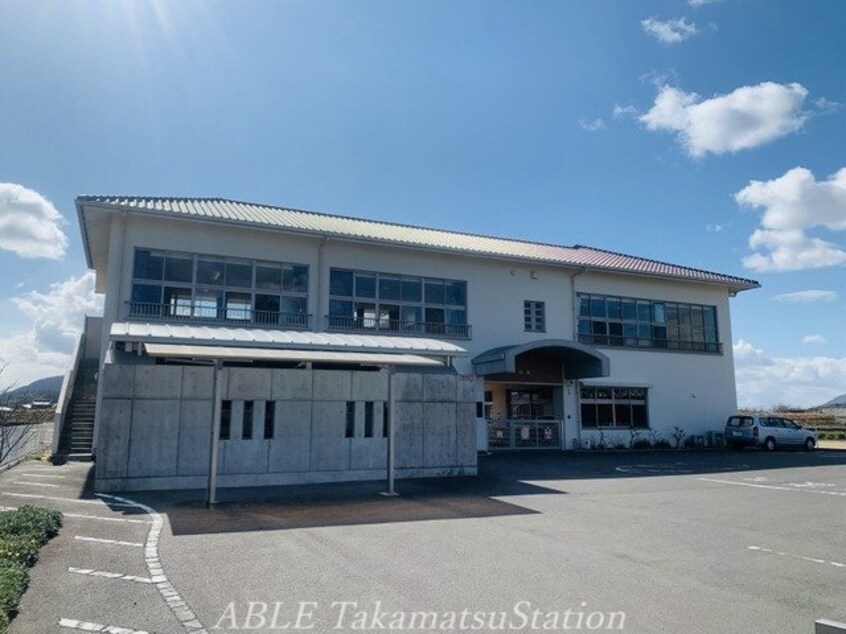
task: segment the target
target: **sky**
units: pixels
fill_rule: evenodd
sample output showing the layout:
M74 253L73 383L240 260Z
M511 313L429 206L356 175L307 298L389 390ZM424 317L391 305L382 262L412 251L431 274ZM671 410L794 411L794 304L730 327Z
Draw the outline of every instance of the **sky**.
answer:
M84 313L96 313L102 306L84 259L73 198L93 194L219 197L561 244L582 244L757 279L763 287L732 299L732 335L740 406L815 405L846 392L846 61L846 3L836 0L674 0L629 2L621 0L294 0L288 1L0 0L0 331L0 358L7 362L0 384L18 383L65 372Z

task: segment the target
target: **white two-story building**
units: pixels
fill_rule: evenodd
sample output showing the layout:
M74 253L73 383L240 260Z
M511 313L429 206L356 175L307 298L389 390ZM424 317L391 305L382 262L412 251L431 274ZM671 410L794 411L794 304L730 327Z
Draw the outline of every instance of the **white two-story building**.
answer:
M759 285L751 280L585 247L533 243L215 199L168 199L95 196L76 199L88 265L96 272L96 291L105 294L104 314L97 348L99 373L93 446L96 457L96 486L101 490L204 487L212 469L221 487L382 478L391 470L401 477L476 473L476 451L630 445L635 438L671 439L678 428L691 437L718 431L737 404L731 342L730 297Z

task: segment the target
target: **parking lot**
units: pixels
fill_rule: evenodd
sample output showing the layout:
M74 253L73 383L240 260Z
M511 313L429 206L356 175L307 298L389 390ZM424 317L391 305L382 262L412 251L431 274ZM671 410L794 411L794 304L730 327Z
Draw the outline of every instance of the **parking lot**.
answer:
M527 631L557 624L557 629L586 630L601 617L631 632L811 632L818 617L846 621L846 452L650 452L595 454L530 453L482 457L479 478L398 481L399 498L380 497L381 482L295 487L284 489L226 491L218 508L206 510L197 494L130 494L127 499L99 498L86 492L87 466L25 463L0 476L0 504L13 507L27 502L58 508L66 513L64 531L43 550L12 632L70 632L98 626L150 632L237 631L250 624L255 632L299 625L315 631L369 631L430 624L445 632L482 622L477 631L496 630L500 622Z

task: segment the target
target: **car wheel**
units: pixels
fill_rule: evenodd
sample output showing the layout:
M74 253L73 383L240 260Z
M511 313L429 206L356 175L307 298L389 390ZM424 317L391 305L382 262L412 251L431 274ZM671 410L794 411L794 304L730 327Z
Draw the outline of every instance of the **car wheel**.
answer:
M804 447L806 451L812 451L816 448L815 447L816 444L814 439L810 437L806 439L804 443Z
M770 437L764 441L764 449L767 451L775 451L776 447L776 443L774 438Z

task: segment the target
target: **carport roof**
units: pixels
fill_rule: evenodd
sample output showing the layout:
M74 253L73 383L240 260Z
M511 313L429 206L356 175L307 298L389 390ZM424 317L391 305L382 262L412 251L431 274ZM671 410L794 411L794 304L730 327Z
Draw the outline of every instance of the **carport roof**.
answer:
M419 355L387 353L311 350L298 350L215 346L148 343L143 345L148 356L187 359L233 361L269 361L356 364L379 366L444 366L445 361Z
M110 336L113 341L136 342L148 344L180 344L184 345L242 347L283 350L316 350L342 352L407 354L443 357L455 357L466 356L466 350L452 343L437 339L371 335L344 334L250 328L230 328L224 327L131 322L116 322L111 326Z

